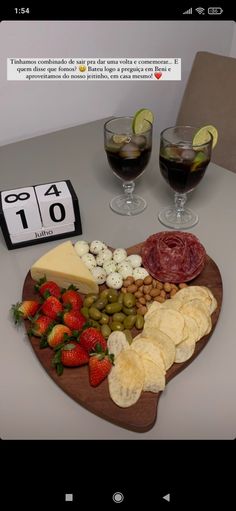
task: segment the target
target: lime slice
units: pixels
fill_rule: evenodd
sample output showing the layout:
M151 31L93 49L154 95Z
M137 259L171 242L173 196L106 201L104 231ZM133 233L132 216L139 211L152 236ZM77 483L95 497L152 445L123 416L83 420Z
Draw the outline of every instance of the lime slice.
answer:
M136 112L133 119L132 128L134 133L136 134L140 134L149 130L150 126L149 122L150 123L153 124L154 120L154 118L153 114L150 110L146 109L143 108Z
M129 137L126 136L128 135L118 134L114 134L113 137L112 136L114 142L118 144L121 144L125 142L129 141Z
M212 148L214 148L216 146L218 138L218 133L217 129L213 126L212 125L208 125L199 129L195 135L193 141L193 146L196 146L204 144L208 142L209 138L209 132L210 132L213 138Z

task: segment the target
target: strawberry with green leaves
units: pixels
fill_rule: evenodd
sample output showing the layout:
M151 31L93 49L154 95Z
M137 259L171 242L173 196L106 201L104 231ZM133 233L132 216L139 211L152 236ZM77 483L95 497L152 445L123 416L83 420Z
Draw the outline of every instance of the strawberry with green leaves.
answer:
M12 305L11 310L15 323L19 323L24 319L30 318L34 316L38 310L40 306L40 305L37 301L33 300L24 300L24 301L16 303L15 305Z
M82 298L78 292L76 290L72 284L62 295L62 301L64 305L67 310L78 311L80 310L83 304L83 302Z
M58 345L60 344L72 335L72 330L71 332L70 328L65 325L59 324L55 324L47 336L47 342L49 346L53 348Z
M79 311L75 311L71 310L73 311L65 312L63 315L63 323L67 326L72 330L81 330L85 324L86 323L86 319Z
M53 296L49 296L44 302L40 310L44 313L43 314L53 319L54 320L58 320L63 310L63 307L61 303L57 298Z
M89 327L83 331L80 335L79 339L81 346L83 346L85 350L89 353L96 350L96 345L100 345L103 351L107 349L107 343L105 339L100 331L93 327Z
M109 353L107 349L104 352L98 345L95 352L90 354L89 365L89 381L91 386L95 387L99 385L108 375L113 365L114 355Z
M54 326L54 320L51 318L47 316L43 315L38 315L32 320L32 324L30 329L28 333L31 337L31 335L38 337L41 337L46 336L48 332L50 327Z
M41 279L40 279L35 286L35 290L44 298L46 299L47 298L50 296L54 296L57 298L59 298L61 294L61 292L60 288L55 282L51 281L47 281L45 277Z
M78 367L87 364L89 360L89 357L86 351L80 345L77 341L73 340L68 341L70 342L63 343L55 348L55 354L52 360L52 364L56 369L58 375L62 374L64 366L69 367Z

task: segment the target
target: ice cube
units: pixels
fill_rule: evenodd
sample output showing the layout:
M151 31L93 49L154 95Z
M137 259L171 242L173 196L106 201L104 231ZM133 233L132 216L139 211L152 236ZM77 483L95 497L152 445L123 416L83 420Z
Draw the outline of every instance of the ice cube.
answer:
M161 149L161 154L164 158L172 160L176 160L181 161L181 152L179 148L174 146L166 146Z
M196 154L194 150L190 149L183 149L181 152L181 157L183 160L187 160L189 161L194 160L195 156L195 154Z
M125 144L123 145L119 152L120 157L127 159L134 159L139 157L141 153L138 146L135 144L131 142L127 144Z
M145 148L147 141L145 136L143 135L132 135L132 137L131 142L135 143L139 148L141 150Z
M112 137L111 137L109 141L106 144L106 150L109 152L114 153L118 153L121 148L123 144L122 143L118 143L114 141Z

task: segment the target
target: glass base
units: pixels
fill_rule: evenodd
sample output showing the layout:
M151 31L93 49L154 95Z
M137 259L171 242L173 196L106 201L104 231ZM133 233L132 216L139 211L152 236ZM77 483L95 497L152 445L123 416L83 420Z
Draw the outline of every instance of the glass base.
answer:
M164 225L171 228L176 229L186 229L192 227L197 224L198 220L199 220L198 215L191 210L187 208L177 212L174 207L167 207L162 209L159 213L158 217L160 222Z
M131 216L132 215L136 215L142 212L147 206L147 204L145 200L141 197L135 194L132 195L132 200L124 194L123 194L113 198L110 202L110 206L113 211L121 215Z

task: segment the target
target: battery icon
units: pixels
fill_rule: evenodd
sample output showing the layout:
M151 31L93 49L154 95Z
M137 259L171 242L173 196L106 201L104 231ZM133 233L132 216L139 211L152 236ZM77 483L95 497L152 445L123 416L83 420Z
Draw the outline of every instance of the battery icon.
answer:
M211 15L221 15L223 13L223 9L220 7L209 7L208 10L208 14Z

